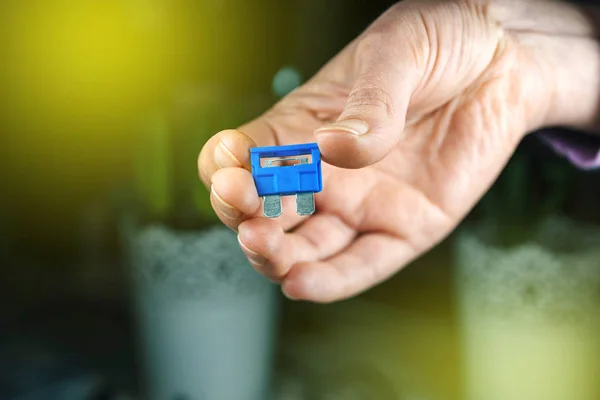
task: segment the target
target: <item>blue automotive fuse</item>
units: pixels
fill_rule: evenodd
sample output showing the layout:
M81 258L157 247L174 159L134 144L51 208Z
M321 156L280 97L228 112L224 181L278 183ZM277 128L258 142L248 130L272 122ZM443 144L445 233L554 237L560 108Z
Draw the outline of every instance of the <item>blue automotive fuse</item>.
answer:
M281 196L296 195L296 205L297 213L301 215L310 215L314 213L315 209L314 193L322 191L322 181L320 151L316 143L279 146L256 147L250 149L252 174L258 193L263 199L263 215L270 218L279 217L282 213Z

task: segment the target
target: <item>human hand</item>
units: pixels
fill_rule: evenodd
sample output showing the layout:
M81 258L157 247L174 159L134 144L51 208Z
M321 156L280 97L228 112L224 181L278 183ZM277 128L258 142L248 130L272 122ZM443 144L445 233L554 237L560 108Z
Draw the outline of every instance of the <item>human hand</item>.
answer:
M599 108L600 58L591 23L578 8L563 3L544 1L404 1L393 6L310 80L258 118L236 129L219 132L206 143L199 156L199 173L204 184L211 187L211 202L222 222L238 232L240 242L252 265L268 278L281 283L287 297L318 302L329 302L353 296L384 280L446 237L491 185L525 134L546 125L591 126ZM316 213L309 217L296 215L294 198L283 198L283 215L275 219L263 218L261 204L250 172L249 151L250 147L302 143L317 141L322 152L324 190L316 196Z

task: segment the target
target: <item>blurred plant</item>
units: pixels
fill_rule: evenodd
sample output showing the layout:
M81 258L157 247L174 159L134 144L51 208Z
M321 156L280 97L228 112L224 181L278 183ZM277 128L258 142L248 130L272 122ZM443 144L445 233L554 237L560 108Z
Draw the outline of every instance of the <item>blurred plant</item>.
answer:
M155 109L145 117L134 158L136 197L145 219L162 222L177 228L200 229L218 222L210 204L209 192L199 180L197 170L197 158L201 148L211 136L223 129L234 128L259 115L268 107L270 100L268 96L238 94L219 86L189 86L176 93L172 102L166 107Z
M170 146L170 124L164 112L157 110L147 118L143 140L139 140L139 146L135 151L135 171L136 193L142 201L146 212L151 216L161 218L166 216L171 205L170 190L171 183L170 176L171 161Z
M571 200L571 195L577 183L577 170L565 160L555 157L548 159L542 159L522 151L517 151L511 159L493 186L482 199L475 209L474 215L480 218L490 227L495 241L507 246L520 244L531 239L539 226L539 222L549 215L568 213Z

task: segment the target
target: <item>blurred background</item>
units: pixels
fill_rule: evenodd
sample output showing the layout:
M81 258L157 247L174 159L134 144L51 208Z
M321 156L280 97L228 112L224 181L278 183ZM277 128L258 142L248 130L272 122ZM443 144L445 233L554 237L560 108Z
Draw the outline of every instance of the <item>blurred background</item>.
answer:
M388 282L352 300L330 305L297 304L282 299L275 288L245 273L249 269L211 211L207 193L196 176L196 158L205 140L221 129L234 127L262 113L283 95L298 86L394 2L386 1L169 0L39 1L4 1L0 5L0 164L0 399L225 399L376 399L583 400L600 398L600 388L595 378L600 370L600 268L597 250L600 233L600 174L578 171L532 136L526 139L500 179L457 233Z

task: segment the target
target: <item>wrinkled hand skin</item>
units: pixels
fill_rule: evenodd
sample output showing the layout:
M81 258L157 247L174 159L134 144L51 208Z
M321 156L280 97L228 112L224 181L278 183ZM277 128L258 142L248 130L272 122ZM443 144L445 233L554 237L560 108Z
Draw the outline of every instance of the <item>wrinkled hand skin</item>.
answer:
M352 297L381 282L437 244L453 230L496 179L524 135L543 126L562 125L584 128L593 127L598 109L600 58L593 24L584 11L566 3L543 1L455 1L405 1L394 5L316 74L313 78L256 119L240 127L219 132L206 143L198 159L201 181L211 189L211 202L222 222L237 232L240 244L255 269L280 285L286 297L324 303ZM296 215L294 197L283 198L283 215L275 219L263 218L261 202L250 173L249 148L256 146L295 144L315 141L319 144L323 159L324 190L315 196L317 212L309 217ZM355 132L361 125L369 130L365 133ZM339 123L356 120L348 126Z

